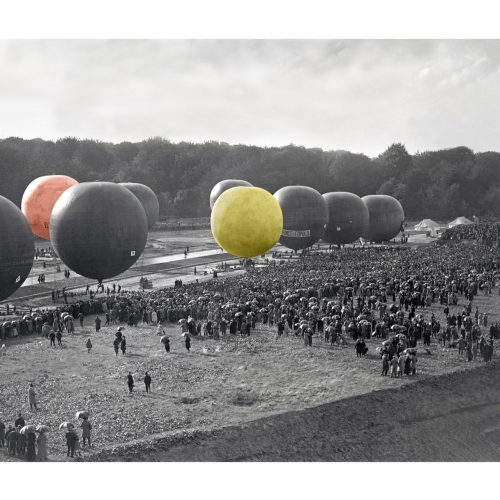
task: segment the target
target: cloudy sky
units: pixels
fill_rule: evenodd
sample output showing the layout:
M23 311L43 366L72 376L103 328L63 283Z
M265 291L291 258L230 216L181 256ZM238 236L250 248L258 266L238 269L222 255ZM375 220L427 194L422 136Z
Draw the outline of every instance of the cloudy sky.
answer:
M296 144L327 149L344 149L376 156L395 140L405 143L410 152L466 145L477 151L500 150L500 41L431 40L423 41L201 40L44 40L0 40L0 137L15 136L50 139L71 136L117 142L161 136L177 141L200 141L211 140L262 145Z

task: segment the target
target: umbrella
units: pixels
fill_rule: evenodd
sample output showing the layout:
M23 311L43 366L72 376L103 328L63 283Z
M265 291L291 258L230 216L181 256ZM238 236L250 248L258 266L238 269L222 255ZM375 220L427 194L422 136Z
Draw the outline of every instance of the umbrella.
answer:
M416 355L417 353L417 348L408 348L403 351L404 354L412 354Z
M169 341L169 337L167 335L163 335L160 339L160 342L164 344L168 342Z
M244 314L243 312L238 312L235 314L235 318L241 317L245 315Z
M59 425L59 429L65 429L74 428L74 424L70 423L72 422L64 422Z
M89 416L89 412L87 411L78 411L77 413L76 411L75 418L77 419L84 418L84 417L88 418Z
M178 324L182 324L187 322L187 320L183 318L179 320L178 323Z
M41 433L45 432L49 432L50 430L50 428L48 426L40 424L39 423L36 427L36 431Z
M29 424L29 425L24 426L20 431L21 434L25 434L30 432L34 432L36 431L36 427L33 425Z

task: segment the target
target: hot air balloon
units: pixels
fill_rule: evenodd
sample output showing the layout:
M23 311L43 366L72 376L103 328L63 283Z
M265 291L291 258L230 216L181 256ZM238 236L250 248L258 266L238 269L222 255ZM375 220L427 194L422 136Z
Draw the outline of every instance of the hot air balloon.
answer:
M328 207L329 219L327 227L322 239L327 243L339 245L351 243L358 239L364 234L367 229L369 221L369 214L368 209L360 197L352 193L346 192L330 192L323 195Z
M123 186L130 190L140 201L146 213L148 224L148 228L151 229L158 220L159 216L159 203L156 194L147 185L136 183L119 183Z
M55 251L68 268L85 277L101 281L115 276L125 271L136 262L145 247L147 236L147 219L145 211L136 196L130 191L121 185L109 182L85 182L72 187L63 193L54 207L50 221L51 238Z
M212 210L216 201L221 194L227 190L234 187L243 186L252 187L252 184L243 180L231 179L221 181L214 186L211 191L210 198L210 206Z
M363 234L363 238L369 241L376 242L388 241L396 236L400 231L405 217L403 208L398 200L388 195L369 195L362 198L369 211L369 225L367 231Z
M28 276L33 265L34 249L33 235L28 222L26 218L19 208L9 200L1 196L0 198L0 300L4 300L14 293L22 284Z
M252 187L234 187L224 192L214 204L211 216L211 227L213 236L219 245L229 253L242 258L250 258L263 254L275 245L280 238L283 226L283 215L279 204L270 193L260 188Z
M310 187L304 186L286 186L277 191L274 195L281 207L283 215L283 230L280 239L280 243L289 248L296 250L304 249L311 246L321 238L328 222L328 211L326 202L319 192Z
M32 232L38 236L46 240L50 240L49 228L50 216L55 203L64 191L79 183L74 179L64 175L49 175L36 178L30 183L26 189L23 195L21 206L22 211L26 217L31 227Z

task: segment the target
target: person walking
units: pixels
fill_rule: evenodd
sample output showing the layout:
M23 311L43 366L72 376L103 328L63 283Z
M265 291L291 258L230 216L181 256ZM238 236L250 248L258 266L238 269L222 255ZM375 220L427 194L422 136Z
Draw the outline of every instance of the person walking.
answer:
M85 447L86 441L88 441L88 445L90 448L91 444L91 431L92 427L90 422L89 421L87 416L84 416L81 424L82 432L82 439L83 447Z
M33 384L31 383L29 384L28 393L28 401L30 406L30 410L37 409L36 400L36 395Z
M96 316L95 323L95 328L96 332L100 332L99 331L101 327L101 320L99 316Z
M48 461L47 450L47 439L45 431L41 431L38 436L37 443L38 461L44 462L43 461Z
M62 335L61 331L58 330L56 334L56 337L58 342L58 346L62 347Z
M81 311L78 315L78 317L80 324L81 328L83 328L84 324L83 325L84 320L84 316L82 312Z
M127 376L127 384L129 389L129 393L132 393L134 385L134 380L132 375L130 371Z
M148 372L145 372L144 382L145 386L145 389L147 393L151 392L151 385L152 379Z
M187 351L190 352L191 344L191 340L189 334L186 333L184 334L185 338L185 346Z
M86 347L88 351L89 354L93 346L92 345L91 340L89 337L86 343Z

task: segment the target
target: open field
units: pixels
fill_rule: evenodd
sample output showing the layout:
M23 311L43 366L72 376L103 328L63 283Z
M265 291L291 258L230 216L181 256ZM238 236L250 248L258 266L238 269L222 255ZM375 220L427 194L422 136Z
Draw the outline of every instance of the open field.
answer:
M368 341L369 353L366 358L356 358L352 341L344 347L328 347L315 337L312 348L305 348L301 339L293 336L276 339L275 330L260 328L249 338L230 337L220 340L194 339L192 353L187 353L183 345L178 325L170 325L167 329L171 339L172 353L166 354L152 325L126 329L128 351L126 356L114 356L112 342L116 326L106 327L96 334L90 327L78 328L75 335L63 339L63 348L50 348L47 341L34 338L9 343L6 357L0 358L0 419L9 423L21 410L28 422L48 424L53 430L49 435L49 455L56 460L64 459L64 435L56 429L62 421L71 420L78 409L91 411L95 448L82 454L82 459L119 459L124 456L147 459L157 448L149 443L148 453L127 455L132 450L155 438L171 439L176 436L204 435L231 426L232 430L257 419L304 410L329 403L350 399L354 415L361 410L366 420L378 425L387 418L363 404L363 396L376 391L384 401L384 394L401 394L402 388L429 379L426 387L440 387L439 377L467 370L473 381L473 369L485 364L480 361L467 364L455 349L442 348L433 343L430 354L419 355L418 376L395 379L380 376L381 362L375 350L379 344L376 340ZM477 297L481 310L490 309L490 321L500 321L497 295L489 297ZM34 381L38 396L40 410L30 413L27 403L27 385ZM145 394L142 379L148 369L153 379L153 394ZM134 393L129 396L125 381L128 370L134 374L136 385ZM84 343L90 337L94 346L91 353L87 354ZM498 389L485 385L485 392L496 394ZM337 454L336 459L349 459L348 455ZM353 432L347 422L344 432ZM0 459L9 459L2 449ZM440 314L441 308L435 306L431 309ZM112 449L121 450L118 456Z

